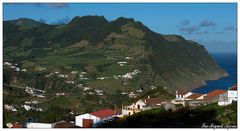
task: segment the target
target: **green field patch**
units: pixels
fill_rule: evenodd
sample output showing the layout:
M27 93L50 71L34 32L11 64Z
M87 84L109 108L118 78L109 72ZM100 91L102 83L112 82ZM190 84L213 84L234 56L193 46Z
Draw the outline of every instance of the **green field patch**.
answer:
M31 52L28 57L33 58L39 58L47 56L47 53L51 50L47 48L46 49L44 48L34 48L30 50L32 51Z
M79 64L80 65L86 62L82 61L79 59L74 58L70 57L54 56L48 56L40 59L39 60L40 62L45 64L58 66L62 67L71 65L75 65Z
M88 46L89 44L90 43L86 40L82 40L82 41L76 43L68 47L69 48L83 48Z
M118 89L122 89L121 85L121 81L120 80L116 80L112 78L107 78L109 79L99 80L95 80L87 82L87 86L91 87L92 88L99 89L103 90L107 92L114 92Z

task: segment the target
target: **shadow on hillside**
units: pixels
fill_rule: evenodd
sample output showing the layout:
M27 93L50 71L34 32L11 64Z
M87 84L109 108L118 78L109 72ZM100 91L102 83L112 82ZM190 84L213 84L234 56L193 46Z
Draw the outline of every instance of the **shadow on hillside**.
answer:
M220 125L221 124L214 119L218 116L215 110L201 111L195 111L187 109L183 109L173 112L167 112L165 111L157 114L151 113L147 113L143 114L139 113L132 116L128 117L125 119L107 123L101 126L101 127L108 128L201 128L202 124L204 123L209 125L212 124Z

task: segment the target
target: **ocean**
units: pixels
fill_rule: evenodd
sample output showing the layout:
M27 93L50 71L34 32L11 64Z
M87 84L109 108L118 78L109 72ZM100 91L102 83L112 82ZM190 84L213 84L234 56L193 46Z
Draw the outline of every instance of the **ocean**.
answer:
M215 80L207 81L207 84L204 86L195 89L191 92L200 93L204 93L204 94L212 91L218 89L223 89L225 90L229 88L229 87L234 85L237 84L237 54L235 53L211 53L212 56L222 69L223 69L229 73L229 76L221 78L217 80Z

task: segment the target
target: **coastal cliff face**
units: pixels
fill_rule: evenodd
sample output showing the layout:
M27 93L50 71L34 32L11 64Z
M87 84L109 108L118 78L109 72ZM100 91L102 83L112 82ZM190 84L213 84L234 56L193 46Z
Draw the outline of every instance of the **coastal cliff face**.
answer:
M84 84L92 87L105 89L108 91L140 89L147 89L150 85L162 87L172 94L176 90L187 90L201 86L208 80L214 80L229 75L222 69L221 69L204 47L196 42L187 40L180 36L176 35L164 35L152 31L141 23L131 19L121 17L113 21L109 22L102 16L86 16L82 17L75 17L70 23L63 25L50 25L42 23L27 19L21 19L13 21L4 21L4 32L3 36L4 44L4 61L16 63L23 68L28 69L28 73L32 73L32 75L36 75L37 67L44 67L43 74L51 73L53 71L58 71L71 74L70 71L86 72L91 81L85 81ZM30 76L18 79L20 83L22 81L26 82L29 78L32 85L39 86L36 81L41 77L41 88L46 88L53 84L57 80L45 79L43 75L39 75L39 77L34 77ZM100 82L96 78L123 75L135 70L141 71L137 75L131 78L106 79ZM60 88L65 84L57 84ZM117 62L122 62L125 64L119 65ZM9 76L10 83L13 76Z

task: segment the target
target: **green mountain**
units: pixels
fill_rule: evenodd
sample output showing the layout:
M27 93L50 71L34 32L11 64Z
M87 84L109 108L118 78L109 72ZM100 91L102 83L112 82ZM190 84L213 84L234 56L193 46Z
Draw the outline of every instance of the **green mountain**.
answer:
M117 90L128 91L139 89L148 89L152 86L161 87L172 93L176 90L188 90L194 87L203 85L206 80L213 80L228 75L225 71L220 68L203 46L195 42L187 40L180 36L176 35L165 35L154 32L140 22L133 20L135 19L121 17L113 21L108 21L102 16L85 16L73 18L68 24L62 25L50 25L39 23L29 19L21 19L9 21L4 21L4 34L3 38L4 42L4 61L18 63L21 68L26 68L30 74L21 78L13 80L13 76L8 76L5 82L26 82L38 88L40 82L41 88L53 87L63 90L65 85L53 78L44 79L44 75L58 71L72 76L66 79L70 80L74 80L85 85L93 88L102 89L109 92L113 92ZM72 71L87 72L86 77L91 78L88 80L79 80L78 77L70 74ZM118 78L118 77L134 71L140 71L130 79L126 78ZM37 72L41 74L36 77L30 76ZM98 80L99 77L107 77L102 80ZM117 62L125 62L122 66ZM40 66L45 71L39 71ZM32 27L30 28L22 28L24 27Z
M9 20L8 22L17 26L24 28L32 28L37 27L43 25L44 25L44 23L36 21L31 19L25 18L20 18L16 20Z

